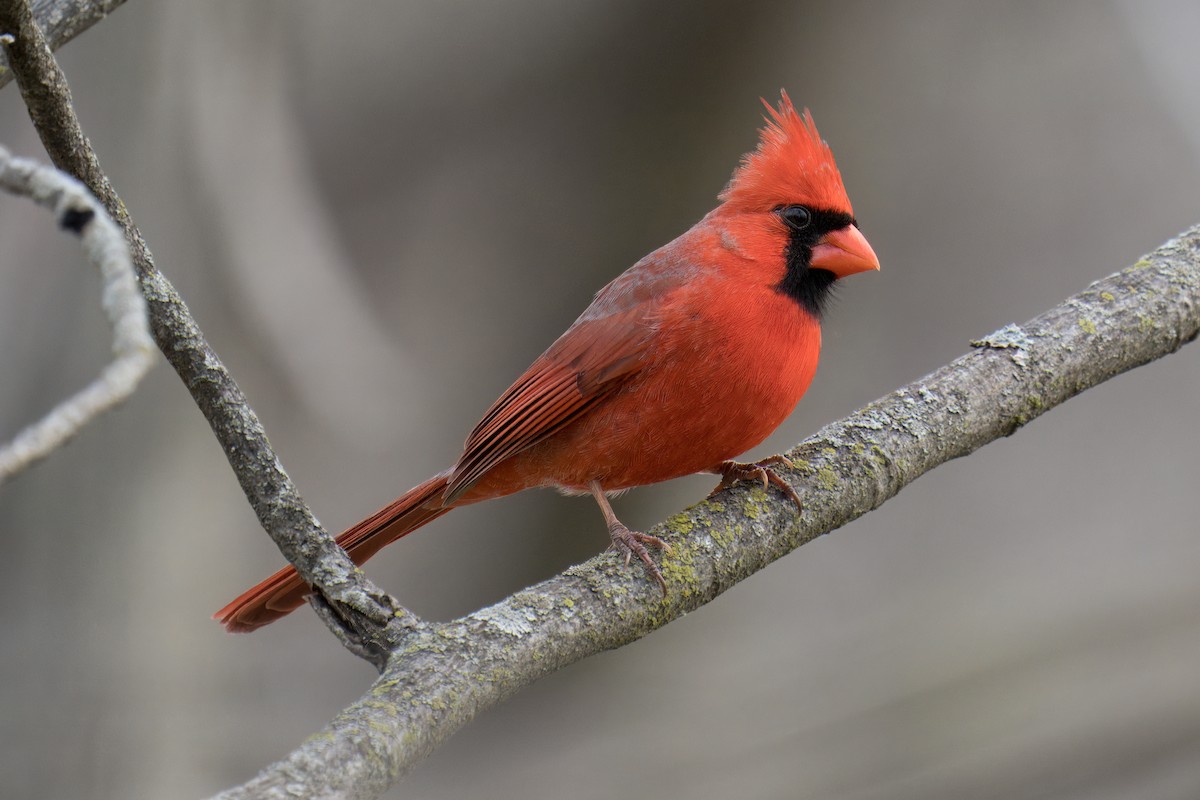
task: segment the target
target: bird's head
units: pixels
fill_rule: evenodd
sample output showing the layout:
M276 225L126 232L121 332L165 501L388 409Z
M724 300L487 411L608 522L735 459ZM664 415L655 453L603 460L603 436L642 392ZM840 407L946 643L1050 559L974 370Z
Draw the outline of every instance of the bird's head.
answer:
M879 261L869 243L859 230L843 183L829 146L821 139L808 109L798 114L786 92L782 92L778 108L762 100L769 113L756 150L746 155L719 198L723 201L717 213L742 220L742 227L754 230L754 240L770 242L769 249L782 248L786 271L778 287L818 317L832 281L857 273L879 269Z

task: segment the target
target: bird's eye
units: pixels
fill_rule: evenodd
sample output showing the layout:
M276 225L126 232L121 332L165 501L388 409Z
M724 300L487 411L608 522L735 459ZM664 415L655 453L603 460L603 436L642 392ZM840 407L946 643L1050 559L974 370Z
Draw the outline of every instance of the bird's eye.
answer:
M802 230L809 226L812 220L812 214L809 209L801 205L791 205L780 208L778 212L786 224L792 229L796 231Z

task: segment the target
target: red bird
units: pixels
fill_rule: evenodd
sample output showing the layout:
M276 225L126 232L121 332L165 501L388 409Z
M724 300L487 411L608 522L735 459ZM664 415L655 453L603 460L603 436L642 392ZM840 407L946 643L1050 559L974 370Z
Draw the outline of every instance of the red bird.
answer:
M791 412L810 384L818 361L822 311L836 279L879 268L877 257L859 230L830 148L820 139L808 109L799 116L785 92L777 109L764 101L769 113L756 150L746 156L719 197L721 203L682 236L645 257L601 290L575 323L501 395L470 434L458 462L342 533L336 540L359 565L383 547L455 508L537 487L552 487L569 494L590 493L599 505L616 551L637 556L666 593L666 583L646 547L667 549L662 539L627 529L615 516L606 495L702 471L723 476L718 489L748 478L774 483L796 500L790 488L769 467L787 461L779 456L754 465L730 460L763 441ZM246 592L214 615L229 631L246 632L276 620L300 606L310 589L290 565Z

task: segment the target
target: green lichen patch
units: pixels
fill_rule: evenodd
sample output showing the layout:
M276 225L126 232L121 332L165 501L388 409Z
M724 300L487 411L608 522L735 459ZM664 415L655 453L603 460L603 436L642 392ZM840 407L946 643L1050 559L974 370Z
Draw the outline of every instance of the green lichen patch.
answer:
M734 530L728 527L716 526L712 526L709 533L712 540L718 547L725 548L732 544L735 538L735 534Z
M670 517L664 521L663 526L672 534L677 534L681 536L685 536L693 531L695 527L695 521L685 512L680 512Z
M794 470L803 475L809 475L813 473L814 469L809 461L797 458L790 458Z
M669 557L664 558L660 566L660 570L669 587L669 597L677 596L687 598L694 596L700 588L701 582L694 568L697 555L692 549L685 547L671 553Z
M742 502L742 510L743 516L752 520L757 520L761 513L760 508L763 503L767 502L768 496L765 490L760 485L754 485L746 494Z
M833 491L838 487L840 480L836 471L830 465L824 465L818 469L815 478L815 482L818 487L827 491Z

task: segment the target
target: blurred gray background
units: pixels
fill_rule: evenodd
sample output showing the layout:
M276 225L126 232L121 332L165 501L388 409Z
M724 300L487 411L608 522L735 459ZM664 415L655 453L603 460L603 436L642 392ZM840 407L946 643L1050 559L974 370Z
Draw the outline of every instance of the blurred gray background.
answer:
M766 455L965 352L970 339L1030 318L1200 220L1200 6L1193 2L911 3L372 2L131 2L61 52L85 128L158 259L261 414L286 466L323 522L337 532L450 462L479 414L610 278L705 214L762 122L759 101L786 87L831 142L863 228L883 261L882 273L847 281L826 326L822 369L799 410L756 455ZM1200 346L1085 393L1009 438L927 476L878 511L799 551L647 640L563 670L473 723L388 795L395 798L662 797L715 798L1194 798L1200 795L1200 547L1196 469ZM238 783L315 731L370 684L372 669L344 652L307 609L252 636L227 636L208 615L280 564L188 394L164 362L131 401L0 492L0 793L7 797L190 798ZM47 214L18 199L0 197L0 432L7 437L96 372L108 349L93 276ZM598 552L607 540L594 504L545 492L458 511L383 553L368 572L417 612L440 620L466 613ZM634 491L616 506L631 526L648 526L706 494L711 477ZM0 141L20 155L42 155L14 86L0 92Z

